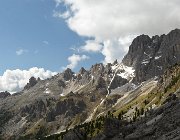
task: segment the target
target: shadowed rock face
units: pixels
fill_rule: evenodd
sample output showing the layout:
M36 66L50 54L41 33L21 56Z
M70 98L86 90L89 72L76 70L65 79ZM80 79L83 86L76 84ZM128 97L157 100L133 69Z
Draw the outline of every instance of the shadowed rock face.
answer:
M73 75L73 73L71 69L67 68L63 73L63 77L65 81L66 80L67 81L72 79Z
M83 74L82 75L86 72L88 72L83 68L85 67L82 67L79 72L79 74Z
M137 82L141 82L151 78L155 76L158 76L162 74L166 68L175 64L176 63L180 63L180 31L179 29L175 29L168 34L166 35L157 36L157 35L150 38L149 36L145 35L141 35L135 38L129 48L128 54L126 55L122 61L125 65L134 67L136 71L136 76L134 80Z
M96 87L96 88L100 89L101 88L106 88L106 82L101 76L99 77L98 77L95 83Z
M77 74L76 79L77 77L77 82L81 85L89 82L91 77L90 78L90 74L89 71L86 70L82 67L78 73Z
M55 109L55 114L56 112L55 116L58 115L65 114L68 110L69 114L70 115L74 116L74 115L79 113L83 111L84 110L86 106L84 102L82 101L76 101L73 99L66 99L68 100L61 101L57 103Z
M58 86L61 87L65 88L65 86L66 86L64 81L60 80L58 80Z
M117 77L115 77L112 83L110 88L113 89L118 88L116 87L121 87L121 86L126 84L127 82L128 84L128 80L126 79L124 79L119 76Z
M101 62L100 64L96 64L91 67L90 71L92 75L96 77L97 76L99 76L103 74L104 70L104 66Z
M1 92L0 94L0 98L5 98L9 96L11 96L11 94L9 92L5 91L6 92Z
M57 102L54 108L54 109L51 110L47 115L47 121L50 122L54 121L56 116L63 115L65 115L67 117L72 117L79 113L83 113L81 112L84 111L86 107L86 105L83 100L78 101L73 99L65 99L67 100Z
M36 85L38 81L35 77L31 77L29 80L29 84L28 82L27 85L23 88L27 90Z

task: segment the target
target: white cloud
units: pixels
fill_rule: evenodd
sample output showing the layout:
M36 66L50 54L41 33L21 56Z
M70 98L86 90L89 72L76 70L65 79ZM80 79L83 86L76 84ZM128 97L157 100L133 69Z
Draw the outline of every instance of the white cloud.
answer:
M73 54L72 56L68 57L68 60L70 64L69 64L65 67L62 68L64 69L68 68L73 69L77 66L79 62L89 59L89 57L85 55L79 55Z
M82 51L93 52L97 52L101 51L103 46L101 46L103 45L93 40L88 40L87 42L86 40L86 45L85 46L81 46L80 48Z
M16 55L21 56L19 55L23 55L23 54L28 52L29 51L24 49L20 49L16 51Z
M73 46L74 47L70 47L70 51L71 50L74 52L80 53L81 52L81 48Z
M62 1L63 0L55 0L56 4L56 7L60 6L59 5Z
M33 67L28 70L22 70L18 69L14 70L6 70L2 76L0 76L0 91L8 91L14 93L12 92L16 92L22 90L27 83L28 83L29 79L33 76L36 78L38 78L38 77L42 79L43 80L47 78L49 78L54 75L58 73L54 72L52 72L48 70L47 71L42 68Z
M53 13L53 17L58 17L66 19L70 17L71 16L69 11L67 11L62 13L60 12L54 11Z
M130 36L142 34L146 34L151 35L167 33L171 30L175 28L180 28L180 14L176 14L180 12L180 0L135 0L137 1L131 0L93 0L56 0L56 5L64 4L67 8L67 12L72 13L68 18L66 17L65 19L70 29L82 36L93 37L97 43L101 43L108 44L103 47L102 53L105 57L105 61L112 61L112 59L116 58L119 50L119 55L118 59L121 59L124 54L125 54L127 50L127 45L133 40L128 40L124 48L123 41ZM90 48L92 51L97 46L95 45ZM114 54L114 50L118 50Z

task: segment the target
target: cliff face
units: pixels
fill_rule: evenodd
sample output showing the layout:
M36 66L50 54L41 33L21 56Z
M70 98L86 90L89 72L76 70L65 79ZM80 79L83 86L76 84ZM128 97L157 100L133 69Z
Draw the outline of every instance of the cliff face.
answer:
M127 54L122 61L125 65L134 67L136 71L136 76L134 80L137 82L141 82L149 79L155 76L159 76L159 75L163 74L164 70L170 66L174 65L176 63L180 63L180 29L176 29L167 34L168 35L154 36L151 38L146 35L141 35L135 38L129 48L129 50Z
M9 92L5 91L6 92L0 92L0 98L5 98L11 95Z

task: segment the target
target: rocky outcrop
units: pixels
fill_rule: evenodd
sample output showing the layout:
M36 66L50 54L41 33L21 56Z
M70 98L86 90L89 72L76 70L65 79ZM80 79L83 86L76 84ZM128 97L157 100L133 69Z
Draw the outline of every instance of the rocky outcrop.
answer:
M73 73L71 69L67 68L63 73L63 77L65 81L71 80L73 76L74 73Z
M12 95L8 92L7 91L3 92L0 92L0 98L5 98L9 96L10 96Z
M29 116L26 118L30 121L32 121L34 119L38 119L43 117L46 113L47 107L45 102L41 100L39 100L34 103L27 105L20 109L21 111L21 116Z
M81 85L86 84L89 82L90 82L90 78L91 78L89 73L90 72L86 70L82 67L79 72L78 72L76 77L77 79L77 83Z
M47 121L50 122L54 121L56 116L63 115L65 115L67 117L72 117L79 113L80 113L86 109L86 105L83 100L77 100L69 98L70 99L66 99L62 101L57 102L54 108L54 109L51 110L47 115Z
M126 84L127 82L128 84L128 80L123 78L119 76L116 76L112 82L110 88L113 89L118 88L116 87L121 87L121 86Z
M65 88L65 86L66 86L64 81L60 79L59 81L58 79L58 86L61 87Z
M76 101L73 99L66 99L68 100L61 101L56 104L55 111L56 115L67 114L69 117L69 115L73 115L77 114L81 112L85 109L86 105L83 101Z
M180 63L179 65L177 64L172 67L170 67L166 70L165 70L164 74L160 76L159 81L159 91L163 91L165 89L169 86L173 86L174 83L177 82L178 78L180 78Z
M87 72L84 68L85 67L82 67L79 72L79 74L83 75L86 71Z
M145 35L141 35L135 38L129 48L128 54L126 55L122 61L125 65L129 66L133 66L135 68L136 72L135 71L136 76L134 80L134 81L139 82L141 82L149 79L155 76L158 76L162 74L166 68L175 64L176 63L180 63L180 31L179 29L175 29L168 34L166 35L157 36L157 35L150 38L149 36Z
M97 78L95 82L96 87L97 89L106 88L106 82L103 78L103 76L102 78L101 76Z
M104 65L101 63L97 64L96 64L91 67L90 72L92 76L97 77L102 75L104 71Z
M29 80L29 84L28 82L27 85L23 88L26 90L27 90L36 85L38 81L35 77L31 77Z

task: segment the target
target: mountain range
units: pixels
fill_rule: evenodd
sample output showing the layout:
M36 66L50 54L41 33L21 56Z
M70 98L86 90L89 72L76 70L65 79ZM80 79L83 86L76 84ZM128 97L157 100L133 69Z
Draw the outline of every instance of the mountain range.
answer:
M94 65L88 70L81 68L79 72L75 73L69 68L63 72L45 80L38 79L31 77L29 81L22 91L12 94L5 92L0 93L0 139L6 140L39 139L87 140L149 140L155 139L160 140L176 140L180 139L180 29L175 29L165 35L149 37L148 35L142 35L138 36L134 39L129 47L129 51L124 57L121 63L116 60L112 63L105 64L99 63Z

